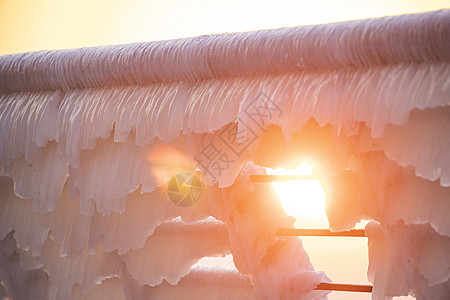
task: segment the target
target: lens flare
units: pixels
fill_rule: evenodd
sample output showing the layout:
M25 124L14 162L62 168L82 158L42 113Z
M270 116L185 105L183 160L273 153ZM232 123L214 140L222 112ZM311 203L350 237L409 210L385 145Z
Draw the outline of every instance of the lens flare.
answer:
M186 172L187 173L195 173L196 169L196 161L175 148L174 146L166 144L159 144L151 149L147 156L147 160L151 166L151 171L154 178L160 183L164 183L169 181L171 177L177 174Z

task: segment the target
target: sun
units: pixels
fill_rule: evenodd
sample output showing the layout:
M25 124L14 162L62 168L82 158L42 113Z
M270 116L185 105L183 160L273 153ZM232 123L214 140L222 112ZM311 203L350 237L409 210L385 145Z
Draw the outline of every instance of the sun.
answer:
M325 212L325 191L320 181L315 179L300 180L281 182L276 182L272 183L276 193L282 204L287 214L294 216L296 219L295 227L300 228L328 228L329 224ZM313 171L314 165L308 162L304 162L293 170L289 170L280 168L275 170L271 169L267 169L267 173L270 175L279 175L283 174L292 175L312 175Z

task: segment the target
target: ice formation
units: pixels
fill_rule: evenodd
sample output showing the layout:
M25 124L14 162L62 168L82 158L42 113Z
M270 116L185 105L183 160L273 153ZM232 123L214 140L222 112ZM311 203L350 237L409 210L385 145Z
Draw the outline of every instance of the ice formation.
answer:
M323 299L328 293L314 288L330 279L322 272L314 270L299 238L276 236L277 229L293 227L293 219L285 214L269 185L254 184L248 176L265 172L261 166L283 165L302 156L312 156L321 168L330 196L327 200L327 212L332 230L346 230L363 217L375 220L367 226L370 265L367 273L374 286L373 300L411 293L419 299L448 299L450 292L450 201L450 10L340 23L211 36L160 42L7 55L0 57L0 294L17 299L200 299ZM198 167L203 186L199 201L191 207L177 207L168 198L168 182L173 175L184 172L195 173ZM204 256L221 256L232 253L237 270L191 268Z

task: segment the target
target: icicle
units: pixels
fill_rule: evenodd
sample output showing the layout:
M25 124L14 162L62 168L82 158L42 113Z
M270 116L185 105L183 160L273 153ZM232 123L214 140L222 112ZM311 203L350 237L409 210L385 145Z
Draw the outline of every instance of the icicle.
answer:
M49 228L51 239L60 244L60 257L75 257L79 255L84 247L88 245L90 231L94 225L91 217L87 217L81 214L79 206L80 206L79 199L69 199L68 194L67 185L66 183L60 199L53 211L43 214L41 224Z
M20 251L16 247L15 241L12 234L10 232L4 239L0 239L0 281L4 287L6 295L10 298L15 299L31 300L36 299L47 299L49 291L49 283L47 274L41 268L24 269L21 264L19 255Z
M58 111L56 128L58 129L58 135L57 139L59 152L63 153L66 163L78 168L80 151L83 149L93 149L97 138L107 138L111 131L113 123L108 117L111 113L111 105L105 105L105 102L109 100L114 92L114 89L88 89L86 90L74 90L66 92ZM105 117L110 123L105 122L99 113L102 112Z
M24 198L33 198L33 210L43 213L52 210L55 206L60 197L62 190L67 179L69 169L62 156L57 150L57 144L51 141L45 148L41 159L31 163L22 158L14 160L10 167L0 168L0 174L7 175L13 179L14 183L14 190L17 196Z
M0 128L2 128L2 134L0 137L0 166L5 166L10 165L12 160L17 159L24 156L26 161L31 163L41 158L42 152L40 148L45 146L47 142L56 139L56 113L63 94L59 91L43 91L35 92L31 92L4 94L0 94Z
M78 283L81 285L84 293L89 291L100 281L107 278L118 275L120 262L117 255L113 253L104 253L100 243L96 249L96 255L91 255L86 247L79 256L72 258L64 258L60 256L60 246L50 239L47 239L40 258L43 268L48 275L50 280L49 299L69 299L73 284Z
M77 168L79 164L80 149L93 149L98 138L107 139L115 122L115 135L114 140L118 142L125 142L130 132L135 129L136 135L135 143L139 146L151 143L157 138L169 143L180 134L182 127L184 108L182 103L187 101L187 88L182 84L155 84L146 86L132 86L116 88L96 88L68 91L63 99L58 112L58 134L59 148L65 155L67 163Z
M426 63L418 65L401 65L371 68L366 70L342 70L331 73L305 74L295 90L292 109L288 106L280 105L280 109L289 115L292 123L290 127L298 130L310 117L314 117L321 125L332 124L336 132L349 135L354 133L355 122L365 122L371 130L374 137L381 136L387 124L406 124L410 111L415 108L437 107L449 105L450 87L445 83L450 73L450 66L445 63ZM274 101L280 101L270 93L266 91L267 95Z
M21 108L23 101L15 101L16 97L27 99L27 94L10 94L1 111L5 128L13 128L16 121L23 125L15 135L25 136L25 143L9 141L2 147L6 147L10 144L28 145L26 149L5 150L5 167L8 162L7 153L11 152L13 158L24 152L27 161L40 155L40 148L49 140L55 139L59 142L58 147L66 162L74 168L78 168L81 149L93 149L97 139L109 137L114 122L116 126L115 141L126 142L130 130L136 129L135 145L143 146L159 138L168 144L182 132L205 133L220 129L239 118L241 131L244 125L257 137L271 123L283 126L284 133L298 130L313 116L321 125L332 124L335 131L347 135L354 134L360 122L365 122L375 137L381 136L387 124L403 124L407 121L410 111L415 108L435 107L449 105L450 88L445 83L450 74L450 64L431 62L414 65L400 65L377 67L369 69L343 70L321 73L270 75L252 78L216 79L194 85L181 84L157 84L146 86L133 86L117 88L91 88L66 92L62 101L58 93L45 93L29 103L40 104L30 113L31 104ZM269 113L260 108L259 116L253 110L262 101L254 102L262 95L271 106L270 110L277 118L263 120L261 115ZM9 113L31 114L31 119L7 117ZM26 138L28 132L33 132L34 137Z
M381 136L387 124L405 124L411 109L443 106L447 105L450 90L446 84L450 71L448 63L427 62L415 65L398 65L378 67L367 69L343 70L320 73L293 73L246 78L216 79L192 85L183 83L146 85L115 88L90 88L66 91L63 100L61 93L26 93L6 94L0 111L4 128L16 128L18 123L21 132L15 132L15 136L23 136L24 141L6 141L2 147L2 164L6 165L10 159L25 153L27 162L39 156L39 149L49 140L56 139L67 163L77 168L81 149L93 149L96 139L109 137L114 122L116 126L115 141L124 142L131 130L136 129L135 143L139 146L150 143L156 138L168 143L177 137L182 129L185 134L190 132L203 133L218 130L238 117L254 131L258 125L249 120L250 111L248 106L263 93L273 102L284 115L276 120L266 120L265 127L271 123L282 125L284 131L299 130L311 117L315 117L321 125L331 123L338 133L351 134L359 122L366 122L375 137ZM7 150L8 145L16 145L14 149ZM22 114L31 117L13 117ZM23 150L21 145L28 145ZM25 138L31 133L31 138Z
M448 216L450 213L450 204L448 200L450 196L450 188L441 187L438 182L432 182L419 178L415 176L411 167L407 168L403 168L388 159L380 152L370 152L361 156L361 165L357 167L357 174L362 174L359 176L360 190L365 192L363 199L363 207L370 208L374 208L363 211L363 213L384 224L396 224L399 220L403 220L407 224L419 224L430 223L437 232L450 237L450 229Z
M34 256L40 255L42 246L46 240L49 230L49 228L42 224L42 215L33 212L32 205L32 201L29 199L21 199L14 195L12 179L6 177L0 176L0 193L2 196L0 202L0 239L4 239L10 231L14 231L14 237L17 241L17 247L23 250L30 250Z
M181 134L183 119L186 104L188 99L189 85L182 83L177 84L165 84L157 85L151 93L147 87L143 92L147 103L142 103L139 112L137 113L136 136L136 145L141 146L151 143L157 138L167 143L169 143Z
M80 205L81 213L87 216L93 215L96 208L101 214L110 215L113 211L120 212L125 210L126 196L134 191L142 184L141 192L150 192L164 183L159 181L152 174L151 166L146 158L152 147L148 146L141 148L136 146L132 143L115 143L110 139L106 141L99 141L95 149L83 151L80 162L80 166L77 168L70 167L69 188L69 193L71 197L80 197Z
M450 157L448 154L448 145L450 145L450 113L450 107L440 108L421 110L414 110L406 124L402 126L388 126L380 142L384 151L389 158L398 162L400 165L405 167L410 165L414 166L416 175L429 180L434 181L439 179L441 185L445 187L450 187Z
M366 234L369 240L369 263L368 276L370 281L374 284L373 299L390 299L394 296L406 295L411 292L417 299L447 299L450 291L448 251L450 244L450 238L437 234L428 224L418 225L405 225L400 222L392 226L383 226L376 222L370 222L366 227Z
M396 277L389 276L389 269L393 267L390 266L389 251L385 236L381 226L378 222L372 221L366 225L365 229L366 235L368 238L369 264L368 269L368 279L373 285L372 295L373 299L381 300L385 299L387 300L392 299L392 295L396 294L403 295L408 295L409 291L409 287L405 281L405 276L404 272L400 272ZM390 290L394 288L394 292Z
M199 166L202 172L202 181L211 184L218 181L220 187L232 185L244 165L248 153L237 157L228 149L230 153L228 169L225 165L218 172L213 165L206 166L201 160L201 153L214 142L222 142L218 146L224 149L217 149L224 154L227 146L217 135L199 137L196 142L181 137L173 142L173 146L158 142L138 148L132 141L125 143L114 143L111 138L105 141L98 141L96 149L83 151L78 169L70 167L69 186L69 194L71 198L80 197L82 214L89 216L93 215L95 209L105 215L109 215L113 212L124 212L126 196L141 187L140 193L147 193L167 183L173 175L182 172L195 172L196 163L192 156L200 162ZM170 156L164 151L172 151ZM211 172L217 172L210 177Z
M91 217L83 216L80 212L78 199L69 199L66 186L58 203L53 211L43 214L32 211L32 201L28 199L21 199L14 196L12 181L6 177L0 177L0 190L5 198L0 201L0 210L2 217L0 221L0 238L4 237L13 230L20 249L31 250L34 256L40 255L42 246L46 239L49 231L51 239L61 244L60 256L72 258L78 256L84 247L89 246L91 252L95 252L98 243L103 243L103 250L109 252L117 250L120 255L127 253L131 249L138 249L143 247L148 236L152 235L155 228L163 222L180 216L189 221L205 218L205 199L201 200L195 207L180 209L173 205L168 199L164 191L159 191L149 194L140 195L139 190L127 196L127 209L122 213L113 213L109 218L98 213Z

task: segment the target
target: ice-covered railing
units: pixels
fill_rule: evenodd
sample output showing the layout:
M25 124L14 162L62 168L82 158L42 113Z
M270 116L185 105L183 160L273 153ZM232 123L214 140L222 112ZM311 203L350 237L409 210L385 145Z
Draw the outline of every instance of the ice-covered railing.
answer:
M178 82L193 82L227 77L256 76L271 74L297 72L316 72L338 70L345 68L366 68L378 66L419 63L446 60L450 59L448 35L448 12L444 10L430 13L328 24L229 34L202 36L193 38L126 45L28 53L4 56L1 60L0 77L1 75L0 91L7 92L46 90L67 90L79 88Z
M333 231L350 229L361 217L377 220L368 228L370 265L369 272L376 299L410 293L424 299L447 299L449 284L450 144L450 10L427 13L304 27L219 35L160 42L7 55L0 57L0 194L1 282L12 299L91 297L139 299L164 295L174 298L191 293L191 297L244 298L323 297L327 294L313 289L327 277L314 271L298 238L276 236L279 228L292 228L292 219L285 215L269 187L253 184L249 176L265 172L248 161L267 166L286 164L304 156L312 156L328 176L327 214ZM184 209L168 201L167 181L178 172L194 172L199 167L205 190L196 205ZM189 270L195 261L204 256L221 256L232 252L238 271ZM214 162L204 155L215 149L221 153ZM430 239L425 248L414 236Z

